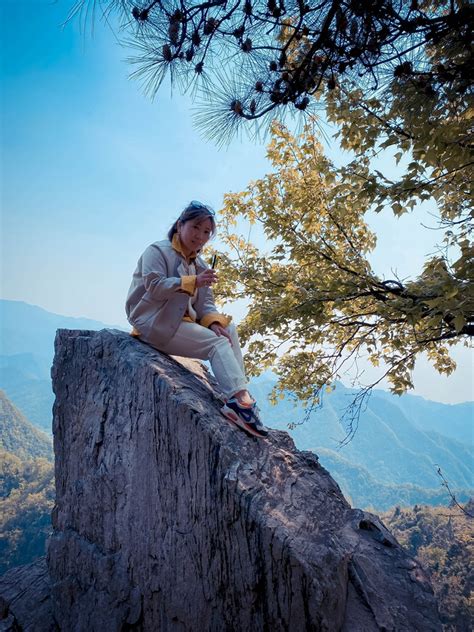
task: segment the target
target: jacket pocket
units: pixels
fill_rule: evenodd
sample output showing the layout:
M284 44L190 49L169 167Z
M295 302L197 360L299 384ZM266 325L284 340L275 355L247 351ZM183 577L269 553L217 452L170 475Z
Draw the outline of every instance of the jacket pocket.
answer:
M152 301L144 296L139 302L133 310L130 316L130 319L133 323L139 329L145 325L151 319L162 309L166 301Z

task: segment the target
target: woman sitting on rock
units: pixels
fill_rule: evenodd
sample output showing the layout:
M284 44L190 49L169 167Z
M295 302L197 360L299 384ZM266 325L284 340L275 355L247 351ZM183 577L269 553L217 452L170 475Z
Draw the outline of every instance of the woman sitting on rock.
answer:
M211 287L217 280L216 272L207 265L199 255L202 248L215 233L216 227L214 212L207 206L197 201L192 201L175 222L168 233L168 239L151 244L139 259L128 294L126 305L127 318L134 329L132 333L146 343L167 354L209 360L214 374L226 399L222 412L226 417L245 430L256 436L266 436L268 432L259 419L257 405L248 392L243 360L236 329L228 316L218 313L214 301Z

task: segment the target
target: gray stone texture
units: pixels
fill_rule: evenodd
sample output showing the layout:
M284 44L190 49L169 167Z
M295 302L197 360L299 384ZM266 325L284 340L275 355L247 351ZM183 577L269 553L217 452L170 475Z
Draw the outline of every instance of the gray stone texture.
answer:
M405 553L377 517L349 506L336 483L311 452L298 452L287 433L273 430L267 439L251 438L222 417L214 382L198 362L167 357L120 331L58 331L53 371L56 502L47 558L51 584L51 608L61 632L116 632L130 630L153 632L266 632L339 631L348 632L441 630L432 588L419 565Z
M15 567L9 570L0 577L0 632L58 632L59 630L55 622L52 610L50 581L45 556L32 563Z

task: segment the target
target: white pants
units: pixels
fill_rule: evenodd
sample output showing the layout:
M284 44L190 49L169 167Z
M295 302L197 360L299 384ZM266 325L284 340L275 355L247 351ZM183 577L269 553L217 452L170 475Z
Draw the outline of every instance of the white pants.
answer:
M231 322L227 328L232 340L232 346L226 337L217 335L211 330L195 323L183 321L174 336L166 343L160 346L159 350L167 354L199 359L204 360L209 360L215 377L221 389L224 396L229 397L241 390L246 389L248 382L246 377L240 345L235 325Z

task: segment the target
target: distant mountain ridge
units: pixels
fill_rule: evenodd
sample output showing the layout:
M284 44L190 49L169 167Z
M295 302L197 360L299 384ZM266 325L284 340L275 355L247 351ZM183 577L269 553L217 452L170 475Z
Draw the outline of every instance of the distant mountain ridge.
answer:
M318 448L317 452L321 462L337 481L346 496L353 506L361 507L378 511L384 511L395 506L410 507L416 505L446 506L450 505L452 499L446 489L440 485L435 488L425 488L411 483L399 484L382 483L369 473L368 469L352 463L334 451L323 448ZM471 497L471 490L456 490L456 499L460 502L467 502Z
M299 448L313 451L319 455L322 463L328 468L355 505L384 510L396 504L409 505L416 503L440 504L449 502L449 496L441 486L436 465L440 467L461 501L466 501L473 490L472 466L474 453L473 426L474 402L451 405L437 403L412 395L397 397L376 389L369 401L367 409L361 416L358 430L354 438L346 447L339 449L338 443L347 433L340 419L342 412L356 392L339 383L334 392L325 396L323 408L315 414L312 420L289 431ZM2 325L3 353L0 357L0 384L11 401L37 426L51 433L53 395L49 373L54 353L53 345L56 329L98 329L109 328L103 323L87 319L64 317L22 302L0 300L0 313ZM288 423L300 420L304 417L303 409L284 399L273 408L266 399L276 381L275 375L264 374L251 382L252 393L257 397L265 422L272 427L288 430Z
M357 431L353 439L342 448L340 444L348 432L341 421L343 412L356 392L338 383L334 391L325 395L322 408L314 412L310 420L289 430L298 448L318 453L322 463L332 474L355 505L365 507L372 505L375 509L384 510L397 504L406 506L418 503L437 504L449 504L450 498L437 471L438 465L460 501L466 502L472 494L474 486L472 467L474 460L474 444L472 436L472 423L474 403L451 405L428 402L431 413L436 420L437 410L444 417L448 407L456 423L446 423L446 434L433 430L426 430L427 418L423 411L414 417L421 425L416 424L406 411L417 406L418 397L407 405L402 401L413 397L408 395L400 398L378 390L373 391L365 410L361 413ZM265 421L272 427L287 429L288 423L304 419L304 410L287 399L281 400L273 408L266 399L277 379L267 374L251 381L252 392L257 398ZM455 437L466 437L461 442ZM433 426L439 428L435 420Z
M435 402L416 395L403 395L397 398L398 405L417 427L430 432L434 431L455 439L461 442L465 441L472 445L474 444L474 417L473 413L474 405L473 401L454 404L447 404ZM378 395L392 401L393 395L387 391L378 390Z
M54 351L51 345L51 338L54 342L55 333L58 328L96 330L104 328L110 328L111 326L92 319L77 317L70 317L52 313L40 307L28 304L22 301L16 301L0 299L0 307L2 334L0 341L0 356L9 356L24 353L32 353L35 357L46 358L52 362Z
M54 399L51 386L50 370L54 355L54 340L57 329L83 329L96 330L110 327L101 322L85 318L67 317L49 312L39 307L20 301L0 300L0 316L1 328L0 343L0 387L31 422L44 431L51 434L52 407Z
M34 427L8 399L3 391L0 389L0 449L4 450L24 460L39 457L46 458L53 461L53 449L51 439L38 429Z

